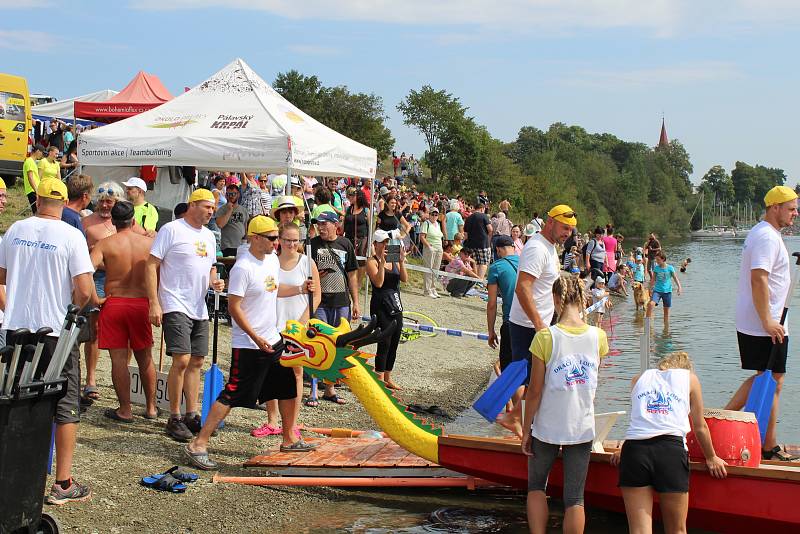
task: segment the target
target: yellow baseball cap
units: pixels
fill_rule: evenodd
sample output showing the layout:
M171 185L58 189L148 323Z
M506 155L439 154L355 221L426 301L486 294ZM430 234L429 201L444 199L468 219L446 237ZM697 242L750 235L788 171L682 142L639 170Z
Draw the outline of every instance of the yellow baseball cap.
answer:
M277 231L278 229L277 223L272 218L262 215L257 215L251 219L248 225L247 235L264 234L268 232Z
M7 189L7 187L3 179L1 177L0 179L0 189Z
M38 197L49 198L64 201L68 200L68 193L66 185L61 180L52 178L48 178L40 181L36 192Z
M577 226L577 220L576 215L573 209L567 205L562 204L554 207L548 212L548 216L558 221L571 226Z
M764 198L764 202L767 207L777 204L779 204L799 198L797 194L792 188L785 186L775 186L767 192Z
M203 188L198 188L190 195L189 199L189 203L200 201L208 201L214 203L215 201L214 197L211 191L207 189Z

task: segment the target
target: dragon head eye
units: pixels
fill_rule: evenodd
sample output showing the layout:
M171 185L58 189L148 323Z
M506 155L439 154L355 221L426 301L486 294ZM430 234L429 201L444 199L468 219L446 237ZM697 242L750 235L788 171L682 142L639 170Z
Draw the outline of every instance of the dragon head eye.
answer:
M315 328L311 327L307 329L306 333L306 337L308 338L312 338L316 337L317 333L317 331Z

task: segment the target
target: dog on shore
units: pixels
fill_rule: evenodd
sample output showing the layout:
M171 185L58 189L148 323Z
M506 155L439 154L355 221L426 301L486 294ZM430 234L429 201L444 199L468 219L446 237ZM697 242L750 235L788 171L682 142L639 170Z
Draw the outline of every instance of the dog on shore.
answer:
M649 289L639 282L635 282L632 284L633 290L633 294L637 313L641 305L642 311L645 311L647 304L650 299Z

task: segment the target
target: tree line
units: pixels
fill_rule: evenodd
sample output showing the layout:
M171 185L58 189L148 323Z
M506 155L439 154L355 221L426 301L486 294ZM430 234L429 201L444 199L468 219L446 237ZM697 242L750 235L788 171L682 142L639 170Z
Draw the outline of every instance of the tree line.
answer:
M699 226L698 200L700 191L726 202L749 202L755 206L771 186L786 181L782 170L738 162L730 175L717 165L707 172L697 193L689 180L693 169L688 152L678 140L673 139L668 146L654 147L622 140L609 133L590 133L579 126L554 123L546 130L524 125L513 142L505 143L492 137L484 125L479 124L457 97L450 93L426 85L418 90L412 90L396 107L403 117L404 124L416 130L425 138L427 149L421 161L431 172L420 184L423 190L463 194L472 199L478 191L487 190L493 199L509 198L518 219L545 212L554 204L567 203L577 211L580 231L610 223L622 234L643 236L652 231L665 235L681 235ZM345 86L325 87L316 76L306 76L293 70L278 75L273 85L279 93L308 114L335 130L377 150L379 159L385 158L393 148L394 140L385 124L386 116L381 98L373 94L353 93Z

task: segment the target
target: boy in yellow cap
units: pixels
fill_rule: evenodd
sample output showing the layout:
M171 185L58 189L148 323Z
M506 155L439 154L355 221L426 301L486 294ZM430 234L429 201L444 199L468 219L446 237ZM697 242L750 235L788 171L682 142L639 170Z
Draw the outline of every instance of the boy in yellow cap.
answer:
M775 354L770 368L777 383L775 397L762 451L762 458L766 460L790 461L798 458L781 449L777 441L777 418L780 394L785 374L788 349L788 326L779 323L787 293L790 289L790 257L781 235L781 229L792 225L798 213L798 196L793 189L785 186L776 186L769 190L764 198L766 210L764 219L750 230L744 243L736 305L736 330L742 368L756 373L745 380L726 407L730 410L740 410L744 407L755 377L766 370L774 350Z
M68 305L73 304L83 307L92 299L92 265L84 237L80 231L61 220L62 213L68 194L66 186L58 179L43 179L37 184L36 215L18 221L11 225L0 244L0 284L6 284L6 300L3 328L7 330L7 344L36 343L35 336L25 336L17 340L11 332L24 327L32 332L48 326L53 332L45 338L39 366L40 373L46 368L54 353L57 340L62 328ZM80 366L78 349L73 345L63 370L59 370L62 377L67 379L66 392L56 407L55 422L56 462L55 481L47 498L47 503L56 504L86 500L91 496L91 489L73 480L71 471L80 414ZM37 284L35 298L31 296L31 280L46 282Z
M233 321L231 367L228 382L212 407L204 425L197 438L185 447L185 456L192 466L206 470L217 469L217 464L209 458L207 447L212 434L234 407L251 407L258 401L277 400L282 419L283 437L281 452L306 452L316 447L294 436L296 414L297 390L294 372L291 368L281 366L279 360L285 345L277 327L277 298L294 296L314 290L311 281L301 286L280 285L280 262L274 251L274 244L279 234L277 225L273 219L260 215L254 217L248 225L249 249L241 253L230 272L228 294L229 311Z
M171 413L166 428L167 435L178 441L188 441L200 428L199 402L200 372L208 350L208 313L205 301L208 287L221 292L224 288L224 282L219 280L214 266L216 243L213 233L206 226L214 212L215 198L208 189L197 189L190 196L188 209L183 218L165 224L155 237L148 259L146 281L151 323L155 326L162 326L167 352L173 359L167 382ZM186 415L181 417L181 398L183 392L186 399Z

